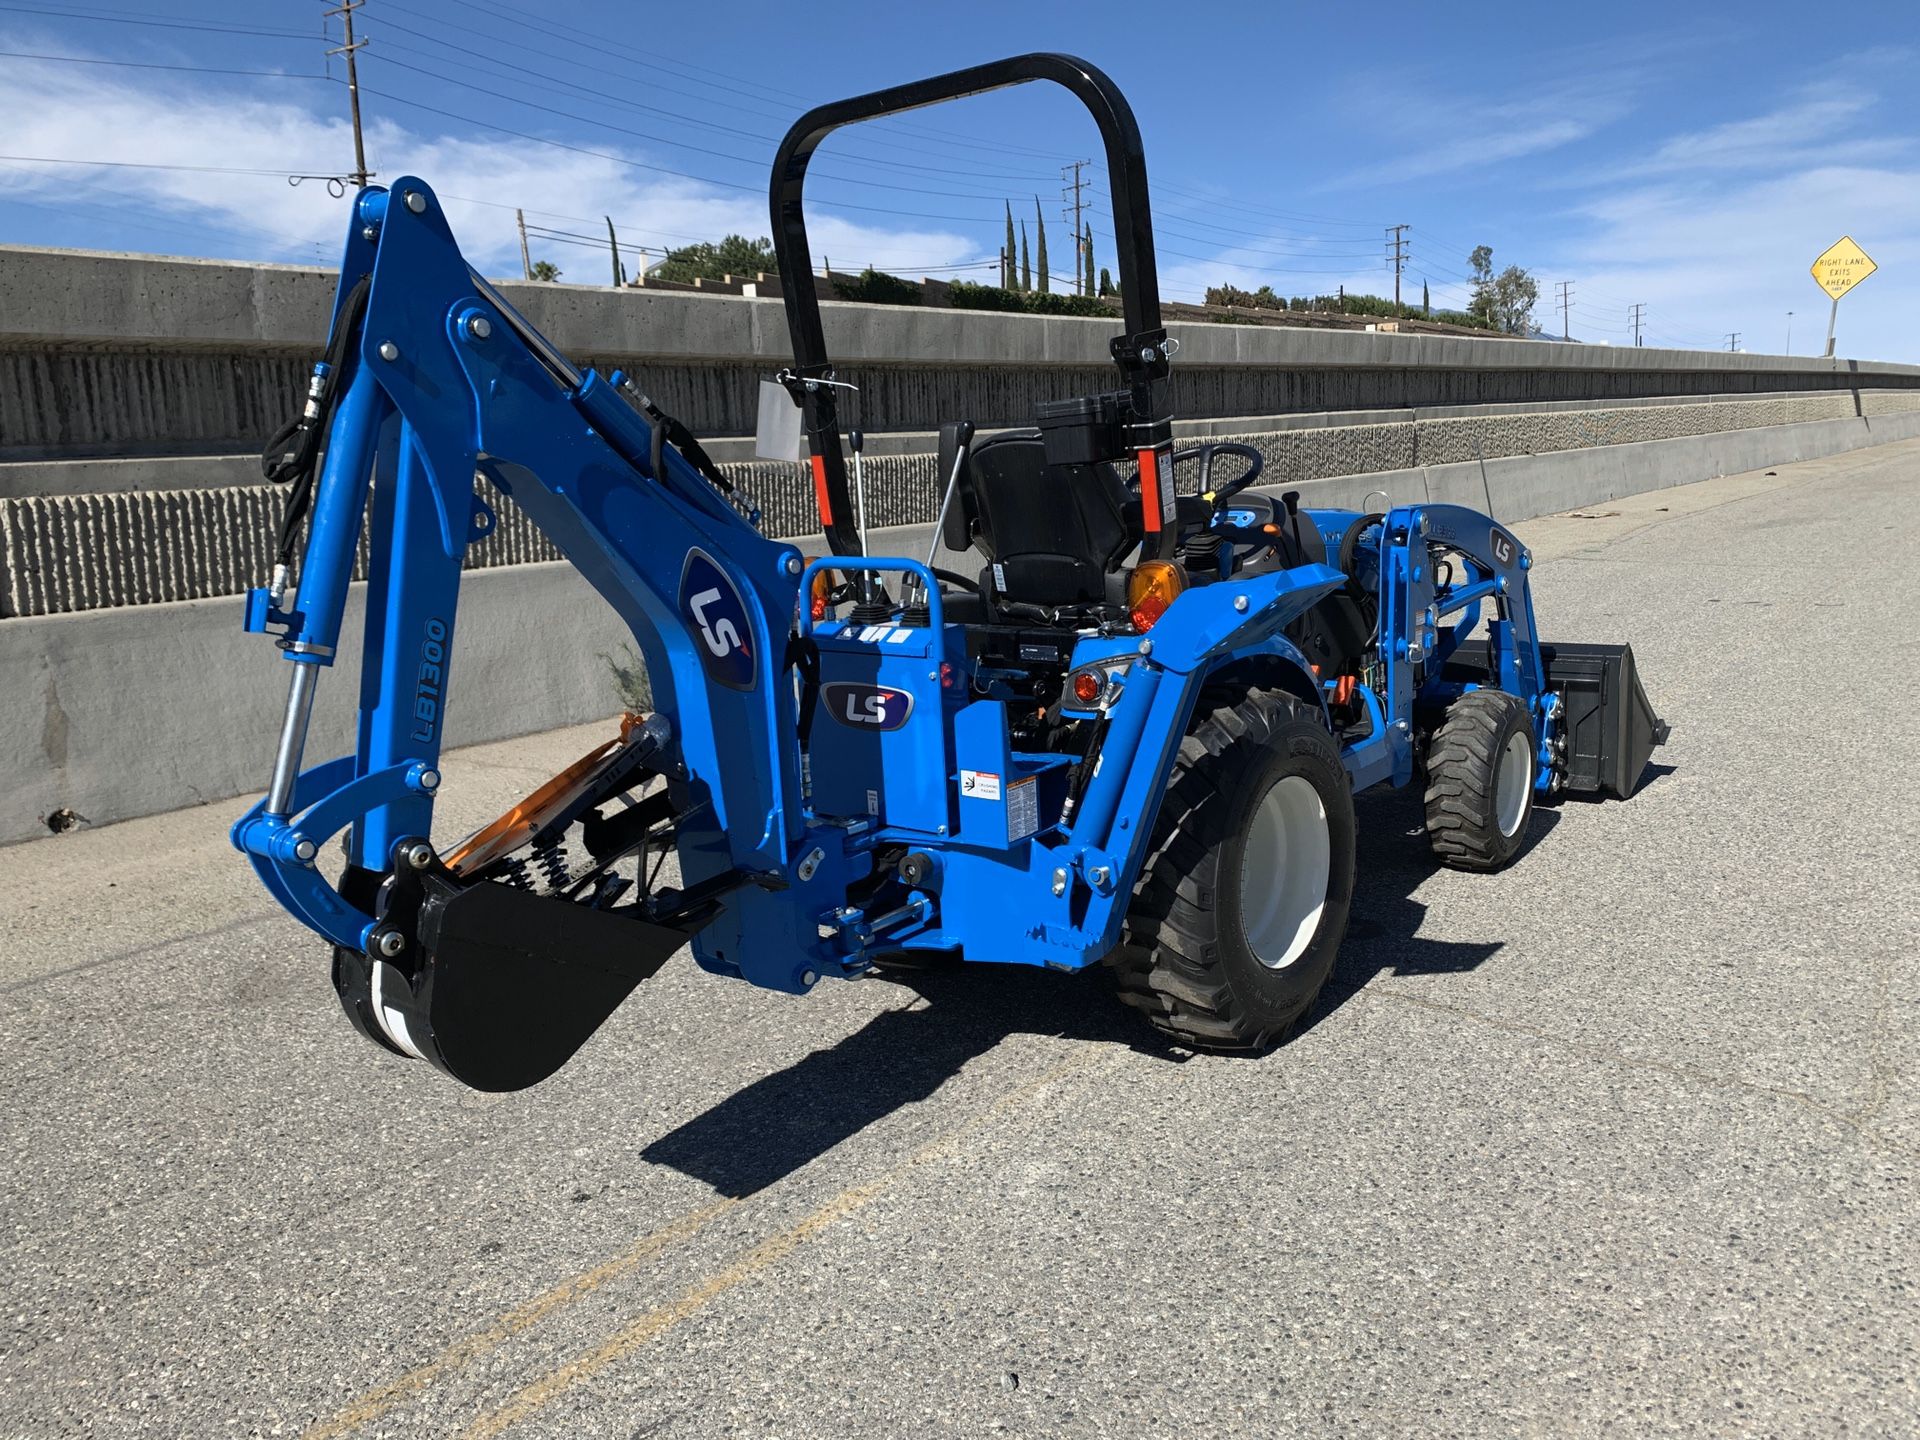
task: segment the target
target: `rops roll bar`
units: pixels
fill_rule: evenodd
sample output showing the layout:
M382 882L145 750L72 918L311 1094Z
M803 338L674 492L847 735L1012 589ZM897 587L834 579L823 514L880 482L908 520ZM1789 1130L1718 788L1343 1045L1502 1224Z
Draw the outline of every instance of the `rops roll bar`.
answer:
M796 363L790 385L805 406L815 488L823 528L836 555L862 553L848 491L834 386L822 383L832 376L815 288L802 200L807 167L819 144L837 128L1035 80L1050 80L1068 89L1085 104L1101 132L1109 176L1125 332L1111 341L1111 352L1131 393L1133 417L1170 430L1171 413L1162 413L1168 357L1160 309L1144 153L1133 111L1113 81L1089 62L1063 54L1034 52L816 107L797 120L783 139L774 165L770 189L771 222Z

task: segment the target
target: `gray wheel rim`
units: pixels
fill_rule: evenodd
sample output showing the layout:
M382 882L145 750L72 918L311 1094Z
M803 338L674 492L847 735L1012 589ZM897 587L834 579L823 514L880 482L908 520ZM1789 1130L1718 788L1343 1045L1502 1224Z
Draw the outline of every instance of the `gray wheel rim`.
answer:
M1516 834L1526 815L1532 794L1534 778L1534 762L1532 738L1530 732L1522 731L1511 736L1503 747L1496 771L1495 798L1497 824L1503 837L1510 838Z
M1274 782L1252 814L1244 850L1240 890L1243 933L1253 954L1265 968L1280 970L1297 962L1310 946L1325 907L1331 868L1331 838L1325 808L1313 784L1300 775L1287 775Z

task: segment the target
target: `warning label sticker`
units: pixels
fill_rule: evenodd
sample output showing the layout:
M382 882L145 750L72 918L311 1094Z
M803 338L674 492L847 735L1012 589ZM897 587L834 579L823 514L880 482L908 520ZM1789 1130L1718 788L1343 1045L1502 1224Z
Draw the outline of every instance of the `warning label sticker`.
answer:
M1007 831L1009 843L1035 834L1039 827L1038 789L1036 777L1012 783L1008 788L1007 809Z
M965 797L994 801L1002 799L1001 776L997 773L963 769L960 773L961 793Z

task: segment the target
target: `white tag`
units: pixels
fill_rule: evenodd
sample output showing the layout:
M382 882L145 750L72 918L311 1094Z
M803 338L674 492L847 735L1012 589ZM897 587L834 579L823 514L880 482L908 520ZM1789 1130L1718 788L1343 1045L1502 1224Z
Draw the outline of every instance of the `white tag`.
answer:
M802 411L785 388L776 382L763 380L760 384L756 436L756 455L763 459L796 462L801 460Z
M960 773L962 796L998 802L1002 796L1001 776L997 773L962 769Z
M867 803L867 814L877 817L880 813L879 802L879 792L875 789L868 789L866 793Z
M1009 844L1035 834L1039 827L1039 815L1037 779L1031 777L1008 786L1007 813L1007 833Z

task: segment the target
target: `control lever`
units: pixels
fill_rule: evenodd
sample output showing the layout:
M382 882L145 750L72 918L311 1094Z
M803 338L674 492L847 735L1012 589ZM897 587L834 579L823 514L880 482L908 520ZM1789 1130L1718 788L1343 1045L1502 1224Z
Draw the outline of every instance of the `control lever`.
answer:
M972 421L955 421L942 425L940 435L940 456L946 477L942 501L930 541L925 563L930 571L946 526L948 514L954 500L960 476L968 457L975 427ZM922 603L925 597L925 583L921 580Z
M1293 541L1295 563L1303 563L1305 558L1305 551L1301 540L1298 516L1299 510L1299 492L1295 490L1283 493L1281 499L1288 513Z

